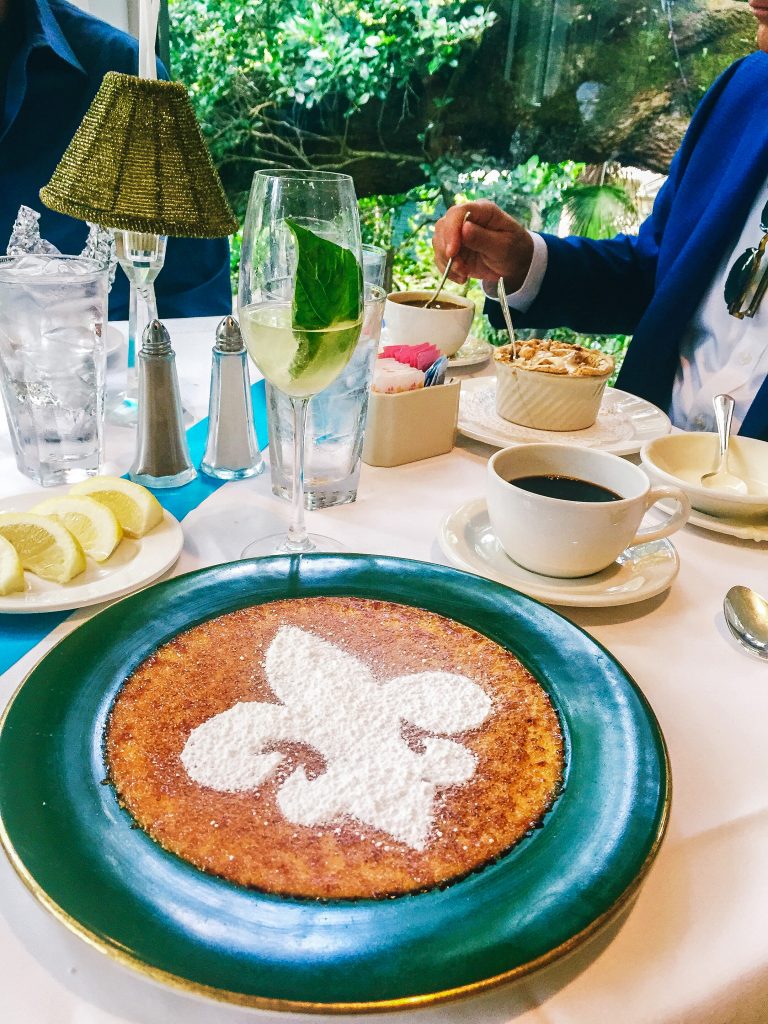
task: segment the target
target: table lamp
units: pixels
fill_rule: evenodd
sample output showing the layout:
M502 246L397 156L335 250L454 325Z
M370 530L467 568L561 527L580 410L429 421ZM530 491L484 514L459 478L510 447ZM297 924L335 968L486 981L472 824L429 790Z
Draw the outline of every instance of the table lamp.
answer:
M42 201L55 211L115 229L116 254L131 284L129 335L129 367L135 363L136 342L141 340L147 325L157 317L153 282L163 266L166 236L209 238L229 235L238 228L193 112L186 88L181 84L109 71L48 184L39 191ZM140 53L140 64L149 75L155 71L154 53L149 61Z

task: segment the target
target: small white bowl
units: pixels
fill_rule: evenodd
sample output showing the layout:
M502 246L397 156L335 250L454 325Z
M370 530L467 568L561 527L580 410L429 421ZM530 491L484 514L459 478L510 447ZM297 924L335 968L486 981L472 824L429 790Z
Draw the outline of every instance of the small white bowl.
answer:
M411 345L431 342L447 356L453 356L467 339L475 313L474 301L451 293L441 292L438 302L451 302L459 308L449 309L427 308L405 304L408 300L424 302L430 299L434 291L406 291L389 294L386 301L384 315L389 342L394 344Z
M747 481L751 493L743 496L724 489L707 488L700 483L704 474L717 471L719 463L719 442L716 434L687 432L668 435L647 443L640 452L641 462L653 480L680 487L688 496L694 509L716 517L750 518L768 514L768 443L752 438L735 436L730 439L728 471Z

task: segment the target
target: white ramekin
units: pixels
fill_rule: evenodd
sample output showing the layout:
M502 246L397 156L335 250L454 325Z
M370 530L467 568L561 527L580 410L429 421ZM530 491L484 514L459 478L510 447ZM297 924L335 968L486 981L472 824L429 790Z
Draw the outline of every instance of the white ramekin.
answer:
M580 377L520 368L510 363L496 359L496 410L502 418L527 427L556 431L580 430L592 426L596 421L605 387L610 375Z

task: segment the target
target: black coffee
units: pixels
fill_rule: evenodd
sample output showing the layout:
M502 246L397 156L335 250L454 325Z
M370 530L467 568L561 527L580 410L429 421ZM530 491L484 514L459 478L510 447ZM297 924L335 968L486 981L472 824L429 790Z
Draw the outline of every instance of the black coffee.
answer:
M511 479L509 482L520 488L533 493L564 500L583 502L604 502L621 500L621 495L607 488L589 481L562 475L534 475Z

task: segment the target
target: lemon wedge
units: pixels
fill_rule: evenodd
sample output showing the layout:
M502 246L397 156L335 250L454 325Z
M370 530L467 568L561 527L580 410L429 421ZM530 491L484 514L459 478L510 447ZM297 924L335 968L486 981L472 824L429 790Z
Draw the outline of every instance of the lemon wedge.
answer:
M9 541L0 535L0 595L6 595L25 590L26 586L23 573L23 567L17 551Z
M46 500L33 507L31 511L36 514L53 517L76 537L87 555L100 562L109 558L122 539L123 531L115 515L108 506L88 497L63 496Z
M13 545L24 568L43 578L59 583L66 583L86 569L85 555L79 542L67 529L54 519L31 513L0 513L0 535Z
M107 476L96 476L75 484L68 493L72 496L87 496L107 506L115 515L125 534L131 537L140 538L160 523L163 518L163 509L159 502L146 488L122 478Z

